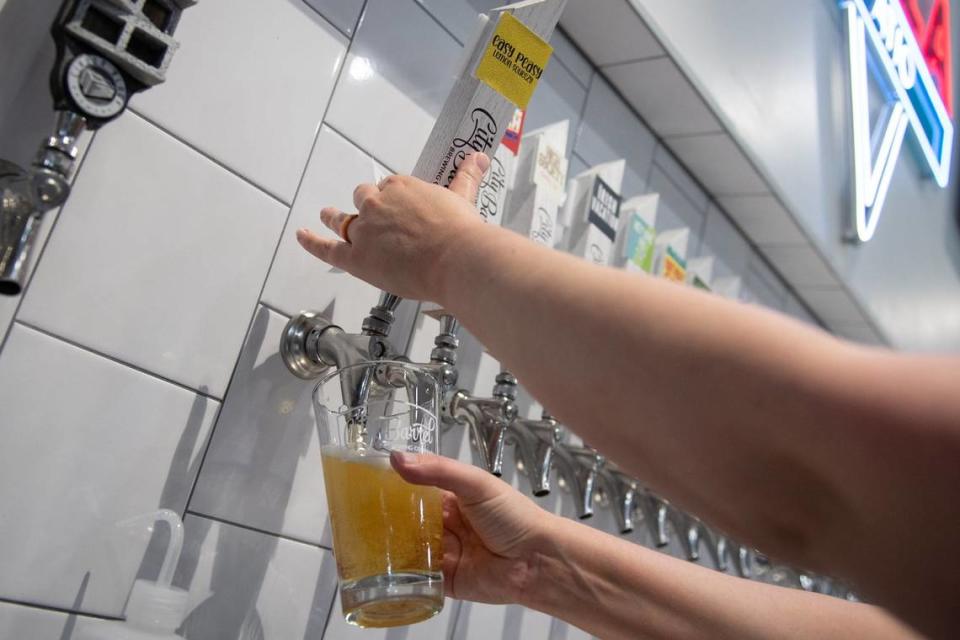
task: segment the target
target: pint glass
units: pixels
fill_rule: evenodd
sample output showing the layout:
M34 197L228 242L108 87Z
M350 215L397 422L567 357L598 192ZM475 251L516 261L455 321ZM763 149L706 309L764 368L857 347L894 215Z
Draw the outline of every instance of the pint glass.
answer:
M410 624L428 619L441 611L443 605L441 493L436 489L408 484L390 467L389 452L437 453L439 436L439 389L435 378L425 369L408 363L380 361L344 367L320 380L314 394L323 468L343 612L348 623L363 627L387 627Z

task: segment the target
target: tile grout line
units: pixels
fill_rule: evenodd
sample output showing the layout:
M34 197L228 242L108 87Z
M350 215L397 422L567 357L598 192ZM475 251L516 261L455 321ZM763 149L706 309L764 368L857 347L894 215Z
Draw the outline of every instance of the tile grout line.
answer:
M427 7L417 0L408 0L425 12L430 19L434 22L463 48L466 45L447 27L445 23L441 22Z
M293 203L288 203L280 196L270 191L213 156L185 138L169 129L154 119L143 114L136 107L129 107L128 112L134 115L176 141L185 146L205 159L269 198L284 206L290 207Z
M312 12L337 32L343 36L348 40L352 40L352 36L344 30L342 29L318 9L305 0L303 0L303 4L306 5L306 9ZM355 32L357 25L357 21L354 21L353 26Z
M457 627L461 616L465 601L451 598L451 600L454 600L458 605L448 624L449 632L447 640L453 640L455 639Z
M323 125L335 96L353 44L353 39L350 39L344 51L343 59L333 83L331 92L316 130L312 144L286 217L277 240L272 257L264 276L260 291L254 304L242 342L237 354L224 394L224 402L235 380L250 332L256 319L257 313L284 237L287 232L295 203L307 176L309 167L323 131ZM198 486L206 460L223 413L218 413L210 431L184 506L184 514L189 512L191 503ZM364 0L359 19L361 21L368 2Z
M701 211L688 192L670 173L667 169L654 159L651 164L651 168L649 172L649 177L652 178L653 170L657 169L662 173L669 183L673 185L680 193L683 198L696 210L702 213L701 217L705 217L711 203L714 199L709 192L701 190L706 199L706 208ZM668 153L670 149L663 147ZM647 186L649 189L649 179Z
M22 307L25 298L36 273L40 266L41 261L57 227L69 199L69 194L67 200L60 207L42 246L36 248L36 257L26 283L21 292L9 325L6 329L2 339L0 339L0 354L2 354ZM97 136L97 131L94 131L83 155L73 174L73 178L70 183L71 192L76 181L79 177Z
M669 56L665 51L664 53L650 56L645 56L633 59L600 65L596 65L598 69L608 69L615 68L631 64L635 64L643 62L648 62L663 59L671 60Z
M330 599L330 603L327 610L327 613L321 633L318 640L322 640L326 638L326 634L330 624L333 614L333 610L337 599L337 595L339 592L339 586L338 584L334 591L334 596Z
M258 304L270 311L282 316L288 320L294 317L285 311L281 310L274 306L269 303L263 302L261 299Z
M650 167L649 167L646 179L646 187L649 193L650 186L650 182L652 179L654 168L659 168L656 159L657 151L662 148L669 152L669 150L664 146L663 141L657 140L654 150Z
M184 517L189 516L197 517L256 533L296 543L330 552L332 552L331 547L287 534L278 533L246 524L234 521L227 518L212 515L192 510L188 508L184 513Z
M574 51L589 67L590 71L590 75L586 83L581 82L574 71L561 60L558 57L558 60L571 74L580 86L589 91L589 87L593 77L596 73L598 68L591 59L558 21L556 31L559 31L570 45Z
M73 347L126 368L147 376L156 380L176 387L182 390L187 391L197 396L203 397L221 404L223 399L214 394L196 389L186 384L152 371L109 354L78 342L73 339L62 336L27 321L18 319L11 324L16 324Z
M710 130L685 133L667 134L660 136L664 142L671 140L681 140L702 137L726 135L730 135L727 132L721 129L722 130Z
M324 120L321 125L328 128L346 141L351 145L368 157L380 164L390 172L394 174L398 173L395 169L379 159L376 155L354 140L339 128L325 119ZM324 117L326 118L326 113Z
M107 621L124 621L123 617L89 613L74 610L67 608L21 600L0 596L0 603L5 604L56 613L61 613L70 616L76 616Z
M578 122L571 149L571 154L574 154L587 165L588 169L591 166L581 154L576 151L582 135L584 127L585 116L589 102L590 95L596 78L598 74L597 68L591 64L591 74L585 89L584 99L579 112Z

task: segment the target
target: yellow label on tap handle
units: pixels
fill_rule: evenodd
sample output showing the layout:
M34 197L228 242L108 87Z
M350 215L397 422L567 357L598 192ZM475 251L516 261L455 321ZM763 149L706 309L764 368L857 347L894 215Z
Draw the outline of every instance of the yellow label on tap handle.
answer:
M502 13L492 39L477 67L476 77L485 83L521 109L526 109L553 51L551 46L510 13Z

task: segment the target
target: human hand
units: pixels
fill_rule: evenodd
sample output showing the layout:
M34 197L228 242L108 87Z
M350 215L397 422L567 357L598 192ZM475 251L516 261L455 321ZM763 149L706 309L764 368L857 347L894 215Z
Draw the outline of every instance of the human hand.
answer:
M442 456L393 452L390 457L393 467L405 480L413 484L435 486L443 491L444 546L443 569L446 594L455 598L494 604L520 603L523 593L536 581L541 556L548 548L549 533L557 516L545 511L503 481L478 468Z
M490 161L483 153L475 153L463 160L448 190L409 176L389 176L378 185L362 184L355 189L353 197L359 216L351 222L351 216L333 207L322 209L322 222L342 238L347 223L349 242L320 237L308 229L297 230L297 239L306 250L318 258L387 291L406 298L441 302L443 262L448 254L455 254L464 238L483 222L474 205L479 187Z

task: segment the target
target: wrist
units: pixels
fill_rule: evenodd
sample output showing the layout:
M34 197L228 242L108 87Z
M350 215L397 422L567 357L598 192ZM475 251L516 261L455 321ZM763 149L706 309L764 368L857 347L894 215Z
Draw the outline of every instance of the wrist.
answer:
M495 240L495 232L500 229L482 221L479 216L471 217L452 223L434 261L434 277L430 287L432 300L444 308L453 310L457 303L459 292L468 289L467 283L471 272L489 268L483 264L482 257Z
M522 606L548 613L552 613L560 591L569 583L574 572L572 565L572 557L566 550L570 543L570 525L577 525L555 514L546 514L539 533L533 538L528 561L528 578L515 594L514 601Z

